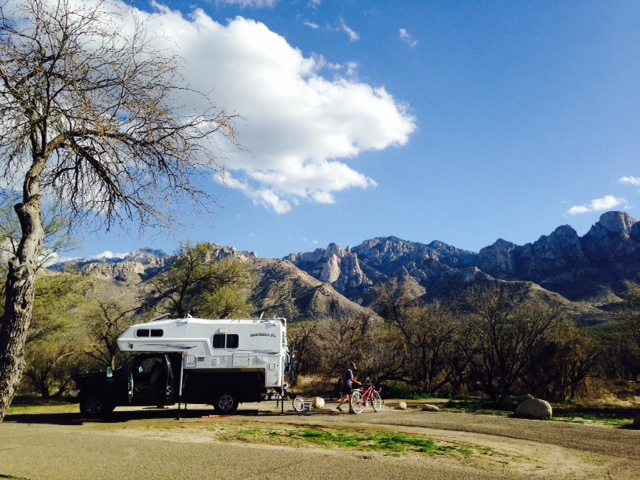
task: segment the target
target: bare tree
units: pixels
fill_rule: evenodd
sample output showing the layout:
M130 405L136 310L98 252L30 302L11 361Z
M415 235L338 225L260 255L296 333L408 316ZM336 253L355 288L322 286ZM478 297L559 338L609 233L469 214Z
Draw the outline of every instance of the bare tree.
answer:
M4 418L22 374L24 362L24 344L32 315L36 272L45 236L42 211L43 198L48 198L70 211L73 225L94 220L96 226L109 229L113 224L136 220L141 227L155 224L166 225L174 199L188 197L197 206L206 207L210 198L196 182L203 175L194 175L198 170L215 168L214 143L216 138L235 142L234 116L216 108L205 95L201 95L198 111L189 111L178 103L186 95L199 95L187 88L179 73L182 62L156 43L133 14L105 1L83 4L66 0L25 0L0 5L0 167L5 186L21 192L22 199L14 206L20 225L20 241L9 265L6 283L6 300L0 335L0 420ZM121 28L125 18L133 23L133 28Z
M133 308L126 309L114 301L106 302L98 300L98 309L88 314L89 326L88 336L92 340L92 344L86 353L91 358L95 360L101 365L109 367L116 368L116 357L119 350L117 342L119 336L130 326L134 323L134 316L137 309Z
M358 378L374 373L377 358L370 357L369 353L377 342L377 323L372 315L364 312L360 313L345 313L337 311L335 315L319 322L318 327L314 332L317 344L323 353L318 370L324 373L328 380L340 373L349 360L357 362L358 368Z
M541 398L557 399L562 401L573 400L582 392L586 391L589 378L596 375L599 360L603 353L604 348L590 332L582 330L570 321L564 321L556 331L534 354L534 360L523 373L523 379L530 393Z
M374 288L372 305L383 319L387 322L392 323L398 320L401 316L404 310L416 305L420 305L420 296L424 294L424 289L420 290L416 283L410 281L406 278L394 278L387 283L382 284Z
M496 284L471 288L464 300L468 314L461 333L461 353L466 357L484 392L494 399L503 399L509 395L514 384L521 379L524 372L547 339L549 334L561 324L563 317L559 306L552 302L545 302L530 295L528 289L524 288L518 291L510 291L506 284Z
M393 325L400 333L403 339L404 373L407 382L420 387L424 393L434 393L451 381L455 374L454 361L456 350L457 324L450 310L439 302L433 304L411 307L400 312Z
M297 378L302 372L306 373L312 371L315 366L317 369L318 359L322 356L322 352L317 344L316 333L318 329L318 322L301 322L299 323L290 325L288 329L288 341L293 357L293 364L290 373L291 386L296 388L297 382Z
M74 355L76 342L68 339L54 338L56 339L41 340L30 345L31 347L27 352L27 364L24 377L29 385L44 398L48 398L52 395L59 395L68 385L70 367L73 363L72 356Z
M624 297L625 301L621 310L616 316L621 324L622 337L619 344L619 356L622 357L628 377L637 382L640 375L640 285L630 283L627 286L628 291Z

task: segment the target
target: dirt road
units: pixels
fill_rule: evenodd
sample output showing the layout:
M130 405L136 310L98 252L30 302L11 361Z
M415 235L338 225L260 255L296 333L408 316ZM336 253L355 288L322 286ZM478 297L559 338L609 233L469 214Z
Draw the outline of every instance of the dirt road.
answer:
M234 417L208 417L212 411L192 408L177 421L175 410L118 410L108 422L86 422L77 414L37 415L9 415L0 426L0 476L14 476L30 479L107 479L126 478L162 480L178 478L201 479L269 479L292 476L297 479L519 479L640 479L640 431L548 421L531 421L497 416L412 410L398 411L386 407L379 413L367 412L357 416L337 413L329 407L326 411L303 415L289 411L283 416L268 403L244 405ZM349 448L322 448L306 443L273 440L279 431L310 428L367 432L393 432L433 439L436 444L452 447L451 453L432 455L408 452L395 453L365 452ZM242 437L237 432L251 432Z

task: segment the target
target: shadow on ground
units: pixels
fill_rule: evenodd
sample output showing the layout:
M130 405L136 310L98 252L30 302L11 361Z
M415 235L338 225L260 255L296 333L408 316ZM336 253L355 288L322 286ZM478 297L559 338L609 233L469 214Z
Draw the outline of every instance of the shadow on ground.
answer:
M28 413L10 414L6 415L4 422L10 422L32 424L73 425L81 425L85 423L122 423L135 420L164 419L173 419L200 418L204 417L211 418L216 416L211 408L207 408L183 409L178 412L177 408L165 409L150 407L147 408L141 407L134 410L119 411L117 410L109 415L102 418L88 418L79 413ZM241 416L272 415L278 414L277 412L261 411L254 409L238 409L234 415Z

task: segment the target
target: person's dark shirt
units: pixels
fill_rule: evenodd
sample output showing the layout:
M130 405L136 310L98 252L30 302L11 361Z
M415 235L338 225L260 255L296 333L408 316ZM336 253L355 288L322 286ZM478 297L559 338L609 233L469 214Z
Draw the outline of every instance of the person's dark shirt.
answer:
M343 379L343 384L349 388L353 388L352 387L354 376L353 372L348 366L344 368Z

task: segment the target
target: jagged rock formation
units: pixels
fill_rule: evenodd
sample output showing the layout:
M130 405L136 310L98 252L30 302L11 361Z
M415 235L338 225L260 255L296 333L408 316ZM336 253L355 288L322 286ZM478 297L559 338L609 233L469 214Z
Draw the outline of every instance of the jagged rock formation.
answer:
M256 307L255 315L284 316L290 319L300 320L339 315L375 315L372 311L351 301L336 291L330 282L322 282L285 260L260 259L253 253L239 251L232 247L224 247L209 243L207 262L213 262L225 259L231 259L251 264L256 274L256 284L251 294L251 302ZM73 267L80 273L94 278L101 283L103 292L122 292L122 288L144 287L145 282L159 274L167 271L176 257L167 255L163 252L145 249L127 255L123 258L109 257L79 260L53 265L48 269L57 272ZM325 278L332 279L332 273L328 270Z
M582 238L568 225L557 227L551 234L541 236L537 241L520 246L502 239L476 253L459 249L438 241L424 244L402 240L396 237L374 238L354 247L343 248L333 242L325 249L288 255L283 259L260 259L254 254L212 244L210 261L231 258L254 264L258 281L252 293L252 301L258 311L293 318L316 318L329 315L373 314L367 307L373 303L371 293L376 286L399 278L416 293L425 297L449 299L458 295L470 285L495 280L524 285L541 295L560 299L575 318L588 318L589 323L595 321L608 304L619 302L627 281L637 281L640 270L640 224L624 212L607 212ZM81 273L123 284L141 283L166 270L174 259L162 252L146 249L121 258L108 258L71 262ZM65 263L50 268L55 271L69 266Z
M255 266L259 280L252 297L252 302L256 307L258 312L264 312L267 316L280 315L293 319L318 318L333 316L374 315L370 310L348 299L341 294L330 284L317 279L284 260L260 259L255 262Z
M640 270L640 225L625 212L608 212L603 215L587 234L580 238L571 226L561 226L549 235L543 235L537 241L520 246L502 239L476 253L458 249L441 242L435 241L427 245L391 237L368 240L356 247L344 249L333 243L326 250L318 249L311 253L301 253L284 257L301 269L332 284L337 290L349 298L363 304L368 304L366 291L374 285L386 282L391 278L413 277L426 291L428 297L445 297L455 295L466 285L482 279L496 279L513 282L532 282L549 291L562 295L571 301L601 304L619 300L616 296L624 292L624 281L637 281ZM326 271L331 274L321 277Z
M170 257L162 251L149 249L144 249L129 254L124 257L104 257L97 259L79 259L67 262L59 263L50 266L48 270L57 271L62 271L68 268L72 268L85 275L106 279L112 279L120 283L139 283L157 274L165 269Z
M640 225L625 212L607 212L601 216L599 220L584 237L579 237L573 228L565 225L558 228L548 236L541 236L536 242L519 247L511 244L489 247L480 251L480 268L490 275L507 280L521 280L534 282L547 289L558 293L574 301L586 301L607 295L611 292L618 293L624 292L623 281L637 281L640 270ZM501 255L505 260L499 266L493 259Z
M372 286L388 282L391 277L414 277L427 289L444 277L453 275L460 269L472 266L477 262L477 254L459 249L437 241L427 245L402 240L396 237L370 239L356 247L344 249L333 243L326 250L318 249L310 253L292 254L284 258L301 269L322 280L332 284L336 289L347 297L359 303L368 304L366 296Z

